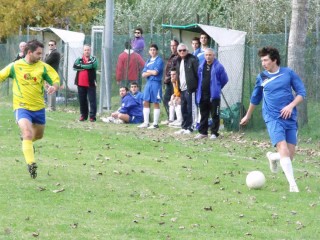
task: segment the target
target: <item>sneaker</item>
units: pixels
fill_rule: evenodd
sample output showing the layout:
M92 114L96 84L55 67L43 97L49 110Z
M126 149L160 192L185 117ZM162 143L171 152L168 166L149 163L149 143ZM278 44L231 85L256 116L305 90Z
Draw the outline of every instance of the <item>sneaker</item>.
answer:
M188 129L184 130L183 134L186 134L187 135L192 133L192 131Z
M113 123L118 124L124 124L124 121L120 119L114 119Z
M277 160L272 160L271 157L272 152L267 152L266 157L268 158L270 169L272 173L277 173L278 171Z
M154 124L150 126L149 125L148 129L158 129L159 127L159 125L158 124Z
M198 134L193 138L195 139L199 139L208 138L208 135L202 134Z
M217 138L218 137L214 134L211 134L210 139L212 140L216 140Z
M143 123L138 126L136 127L141 128L148 128L149 127L149 123Z
M37 176L37 171L36 173L37 169L37 164L35 163L31 163L33 164L29 164L27 165L29 173L30 173L31 178L35 179Z
M80 116L79 122L80 121L86 121L88 119L83 116Z
M107 118L103 117L101 119L102 122L109 123L113 123L115 119L112 117L105 117Z
M182 122L177 120L174 121L170 123L169 122L169 127L181 127Z
M90 117L89 121L92 122L96 122L96 117Z
M297 185L294 185L290 186L290 187L289 191L292 192L299 192L298 186Z
M165 121L161 121L160 124L161 125L167 125L171 122L168 120L163 120Z
M174 134L178 134L176 135L180 134L183 134L185 130L186 129L181 129L179 130L174 132Z

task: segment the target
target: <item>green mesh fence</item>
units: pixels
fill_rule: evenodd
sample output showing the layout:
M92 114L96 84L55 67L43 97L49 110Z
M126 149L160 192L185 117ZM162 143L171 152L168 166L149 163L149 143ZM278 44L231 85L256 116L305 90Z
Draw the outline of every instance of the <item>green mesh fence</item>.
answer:
M235 88L235 93L229 91L225 98L230 102L229 106L225 106L221 109L225 111L223 116L226 122L232 122L230 130L237 130L239 119L249 104L250 96L254 86L256 77L262 69L259 57L257 55L258 49L264 46L273 46L279 49L281 55L282 67L287 65L286 37L285 34L269 34L267 35L255 35L248 45L245 46L245 54L243 74L243 83L240 89ZM306 47L305 60L305 80L308 97L308 101L319 101L319 92L320 82L319 78L320 64L319 58L320 54L319 37L315 34L309 34ZM119 104L118 97L118 87L115 80L115 71L117 60L119 55L124 49L124 42L129 40L129 35L114 35L112 59L112 79L111 89L113 101L111 105L116 106ZM0 66L1 69L12 61L18 52L18 48L19 42L36 38L36 36L15 36L9 38L6 44L0 44L0 55L1 53ZM171 35L169 31L165 34L144 34L145 42L145 46L144 59L146 60L148 56L148 46L152 43L156 43L159 48L159 54L166 60L170 54L170 43ZM236 53L230 60L224 58L224 63L228 65L229 73L227 74L240 73L237 67L237 63L243 61ZM260 105L256 110L250 123L249 128L261 129L265 127L261 116ZM97 34L94 39L94 52L101 64L101 57L102 34ZM0 97L9 95L11 92L9 81L0 84ZM68 92L63 95L72 99L76 98L76 93L72 92ZM85 43L91 44L91 36L86 36ZM225 52L231 51L235 51L235 49L224 49ZM229 115L231 110L233 118L225 117ZM238 92L242 91L239 98ZM59 104L67 104L64 101ZM78 105L77 100L73 104ZM232 113L232 108L236 112Z

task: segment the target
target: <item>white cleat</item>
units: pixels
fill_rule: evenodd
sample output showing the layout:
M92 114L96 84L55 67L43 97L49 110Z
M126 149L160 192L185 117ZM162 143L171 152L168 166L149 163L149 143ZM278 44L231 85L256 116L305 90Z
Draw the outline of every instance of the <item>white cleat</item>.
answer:
M143 123L138 126L136 127L141 128L148 128L149 127L149 123Z
M270 169L272 173L277 173L278 171L278 169L277 160L272 160L271 157L272 152L267 152L266 157L268 158Z
M294 185L290 186L290 192L299 192L298 186L297 185Z

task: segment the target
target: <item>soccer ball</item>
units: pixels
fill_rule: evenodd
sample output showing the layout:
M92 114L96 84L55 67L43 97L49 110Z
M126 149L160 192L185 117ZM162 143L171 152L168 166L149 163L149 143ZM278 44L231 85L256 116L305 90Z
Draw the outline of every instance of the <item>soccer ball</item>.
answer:
M266 180L264 174L260 171L252 171L247 175L246 180L246 184L249 188L250 189L261 189L264 185Z

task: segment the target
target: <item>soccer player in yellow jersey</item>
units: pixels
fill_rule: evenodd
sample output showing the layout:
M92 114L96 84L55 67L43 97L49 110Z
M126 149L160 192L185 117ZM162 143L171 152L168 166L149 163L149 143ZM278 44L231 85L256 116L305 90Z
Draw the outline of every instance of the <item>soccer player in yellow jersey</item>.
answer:
M58 90L60 81L57 73L51 66L39 60L42 58L44 45L40 42L36 40L28 41L25 48L25 56L24 58L10 64L0 71L0 82L4 81L8 78L13 78L13 105L16 121L20 129L22 138L22 149L28 168L28 170L32 178L37 178L37 165L35 162L33 142L42 138L44 133L46 119L45 118L45 106L44 97L45 85L46 81L50 85L46 90L48 94L53 94Z

